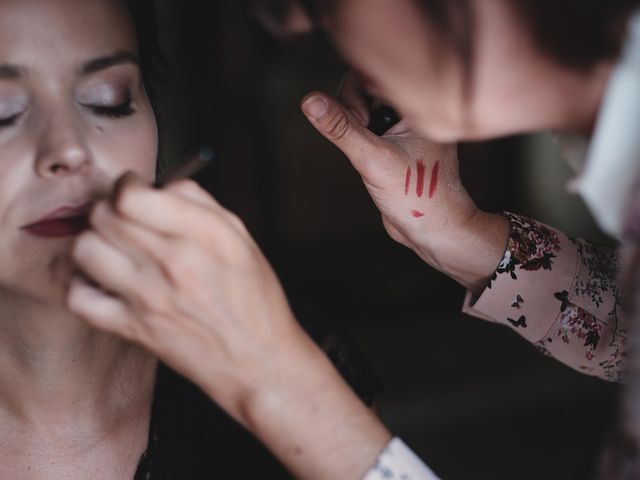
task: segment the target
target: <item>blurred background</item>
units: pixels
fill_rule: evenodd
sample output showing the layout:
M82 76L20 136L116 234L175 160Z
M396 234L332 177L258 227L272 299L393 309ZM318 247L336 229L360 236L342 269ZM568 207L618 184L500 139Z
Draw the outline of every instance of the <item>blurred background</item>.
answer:
M226 206L243 219L278 272L289 293L314 305L353 337L386 387L379 400L379 413L392 430L403 438L445 479L589 479L616 408L615 386L577 373L542 355L511 331L461 314L464 289L421 262L414 254L386 237L378 214L355 171L337 149L319 136L300 113L299 100L314 88L334 93L346 69L327 40L318 36L284 47L263 33L237 1L181 2L166 0L160 3L162 40L171 68L169 90L165 105L164 159L172 162L186 157L201 145L213 145L219 161L199 179ZM493 211L507 210L527 214L573 234L597 241L607 241L596 231L580 202L563 191L570 174L550 136L538 136L462 146L460 156L464 183L481 208Z

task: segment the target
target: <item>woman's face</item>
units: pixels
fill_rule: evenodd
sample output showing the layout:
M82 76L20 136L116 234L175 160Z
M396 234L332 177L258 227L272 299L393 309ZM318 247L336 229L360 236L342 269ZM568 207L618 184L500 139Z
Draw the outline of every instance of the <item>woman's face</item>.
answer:
M0 292L27 296L36 300L61 302L73 267L68 254L72 240L85 225L87 209L96 198L108 194L116 178L129 169L149 180L154 178L157 147L157 133L154 115L143 86L137 60L136 34L124 3L117 0L0 0L0 266Z
M516 11L504 0L473 0L469 1L472 29L468 30L474 60L466 72L458 53L445 47L440 33L427 19L420 0L333 0L323 19L326 28L344 58L363 76L365 85L372 94L396 107L409 124L434 140L445 142L484 139L530 131L553 129L568 130L582 128L581 118L591 106L582 105L578 99L582 88L576 76L540 53ZM321 4L327 0L316 0Z

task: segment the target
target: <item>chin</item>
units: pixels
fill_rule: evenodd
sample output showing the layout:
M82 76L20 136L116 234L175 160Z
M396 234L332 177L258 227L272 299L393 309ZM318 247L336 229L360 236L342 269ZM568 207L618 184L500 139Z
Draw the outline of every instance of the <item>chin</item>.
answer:
M49 284L49 288L46 294L47 300L60 305L66 305L66 297L68 289L76 267L74 266L68 253L54 256L50 264L47 278Z
M66 298L69 285L73 275L75 268L68 254L69 253L65 253L52 256L47 263L20 276L20 281L18 285L11 285L10 290L30 301L38 303L50 305L52 307L65 307L67 302Z

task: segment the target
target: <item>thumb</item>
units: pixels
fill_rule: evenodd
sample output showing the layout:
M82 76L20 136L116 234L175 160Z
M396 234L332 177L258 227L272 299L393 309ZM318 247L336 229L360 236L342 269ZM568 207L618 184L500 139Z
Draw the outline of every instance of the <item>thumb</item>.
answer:
M326 138L344 153L350 160L355 168L362 174L367 162L380 155L380 150L385 148L386 144L377 136L368 130L340 103L324 94L318 92L314 92L307 95L301 102L301 109L312 125Z

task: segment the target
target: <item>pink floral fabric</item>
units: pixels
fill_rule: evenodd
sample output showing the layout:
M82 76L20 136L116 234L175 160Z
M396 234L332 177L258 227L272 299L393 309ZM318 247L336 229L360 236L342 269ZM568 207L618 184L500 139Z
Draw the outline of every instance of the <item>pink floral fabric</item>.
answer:
M502 260L486 289L476 298L468 291L462 310L468 314L509 327L531 342L542 352L584 373L594 375L610 381L622 380L627 334L619 284L622 274L617 251L592 245L582 240L572 238L550 227L523 216L505 213L511 224L510 240Z

